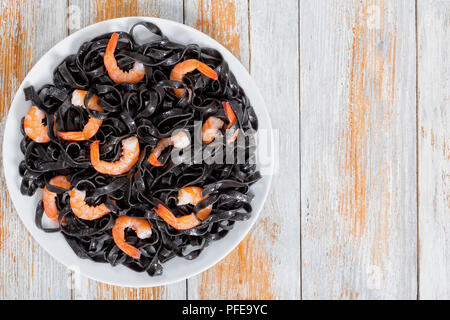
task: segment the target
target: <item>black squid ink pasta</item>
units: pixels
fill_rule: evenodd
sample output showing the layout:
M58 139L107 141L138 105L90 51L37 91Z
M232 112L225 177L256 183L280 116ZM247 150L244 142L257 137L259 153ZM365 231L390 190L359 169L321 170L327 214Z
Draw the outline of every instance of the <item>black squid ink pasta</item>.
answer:
M26 98L33 106L22 120L22 139L20 147L25 159L19 163L22 194L31 196L42 187L44 194L35 211L35 224L45 232L60 232L78 257L115 265L122 264L138 272L146 272L151 276L162 274L164 262L177 257L194 260L213 240L219 240L228 234L236 222L248 219L252 211L250 186L262 177L256 167L248 132L258 130L258 121L253 107L220 53L214 49L176 43L167 38L156 25L148 22L138 22L127 32L108 33L83 43L76 53L65 58L53 72L53 83L37 88L31 86L24 89ZM212 145L224 148L230 144L233 153L244 152L244 162L227 163L225 153L216 155L224 161L195 161L199 154ZM137 26L154 35L150 43L138 44L133 35ZM172 156L174 149L179 149L185 161L176 161ZM44 214L56 222L53 228L42 222ZM243 147L234 142L238 136L246 142ZM189 148L196 143L200 145L199 149ZM196 129L195 122L200 123L201 131Z

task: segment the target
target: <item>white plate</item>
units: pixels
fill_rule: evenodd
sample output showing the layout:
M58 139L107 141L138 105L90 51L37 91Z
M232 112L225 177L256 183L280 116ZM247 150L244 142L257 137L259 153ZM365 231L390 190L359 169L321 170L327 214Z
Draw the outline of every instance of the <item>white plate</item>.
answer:
M144 17L128 17L110 20L91 25L69 36L57 44L40 59L27 75L18 90L11 106L6 123L3 146L3 159L4 173L8 189L16 210L26 227L39 244L56 259L68 267L77 269L82 274L92 279L115 285L134 287L147 287L165 285L191 277L211 267L231 252L245 236L257 219L262 208L270 186L271 175L266 175L251 188L255 196L252 203L253 211L251 218L244 222L237 222L233 230L223 239L213 242L201 254L198 258L190 261L177 257L164 264L164 271L162 276L151 277L146 273L137 273L123 266L112 267L108 264L102 263L97 263L77 257L60 233L46 233L36 227L34 220L34 214L36 206L42 194L41 189L32 197L23 196L20 191L21 178L18 172L18 165L23 158L19 145L22 138L20 131L21 118L25 116L32 104L24 99L23 88L32 85L37 89L47 83L52 83L52 74L54 69L66 56L76 53L79 47L83 42L105 33L116 31L129 31L132 25L143 20L155 23L170 40L186 44L195 43L205 47L211 47L220 51L249 98L259 119L259 128L269 133L271 138L271 123L261 95L254 82L247 71L231 53L216 41L199 31L179 23L163 19ZM150 34L144 27L137 27L134 34L140 39ZM273 163L272 155L269 163Z

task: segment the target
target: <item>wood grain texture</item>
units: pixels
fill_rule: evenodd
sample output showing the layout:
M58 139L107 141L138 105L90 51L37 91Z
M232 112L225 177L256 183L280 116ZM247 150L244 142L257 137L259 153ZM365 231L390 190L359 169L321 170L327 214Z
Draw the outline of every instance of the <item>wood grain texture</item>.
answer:
M185 19L184 23L193 27L207 34L221 43L241 61L244 66L248 67L249 63L248 10L248 1L242 0L221 0L217 1L213 0L195 0L193 1L185 0L185 11L184 15Z
M48 1L2 1L0 5L0 14L2 22L0 29L0 80L2 91L0 106L1 129L2 134L1 141L3 141L3 132L8 110L18 87L30 69L39 58L57 42L66 36L65 18L66 2L61 0L51 5ZM15 211L6 189L6 185L2 169L0 182L0 299L70 299L69 274L64 266L57 262L44 251L32 238L25 228ZM57 25L62 27L56 30L51 30L51 25Z
M219 264L198 276L188 280L188 299L298 299L300 295L299 203L299 165L298 158L299 150L298 135L299 131L298 110L298 44L297 24L298 12L297 1L284 1L275 3L268 1L250 1L249 9L246 1L185 1L185 22L205 32L220 42L239 58L245 66L249 68L266 101L275 129L283 129L280 139L280 169L274 180L271 193L259 220L253 229L243 242ZM279 107L283 107L283 112L279 112ZM288 158L288 154L295 156Z
M301 196L302 218L302 294L304 299L416 299L416 250L416 175L415 62L415 1L348 1L330 2L305 0L300 4L300 48L301 74L300 78L301 128Z
M0 133L4 127L9 106L18 87L29 70L42 55L65 36L90 24L112 18L139 15L161 17L185 23L212 36L230 50L250 70L266 102L275 129L279 130L279 161L270 196L258 222L244 241L226 258L213 268L192 279L168 286L149 289L120 288L95 282L68 270L47 254L29 235L12 206L2 173L0 179L0 299L299 299L416 299L450 299L450 113L450 0L417 0L417 12L413 0L384 1L244 0L57 0L5 0L0 3L0 81L2 88L0 103ZM415 20L417 16L417 62Z
M69 20L73 28L69 28L71 32L96 22L114 18L130 16L148 16L159 17L181 22L183 18L183 5L182 0L158 1L131 1L127 0L115 1L97 0L93 1L77 0L70 0L69 13ZM182 281L172 285L150 288L134 289L108 285L94 281L78 275L73 274L73 299L136 299L140 300L153 299L186 299L186 281Z
M418 27L418 136L419 226L419 290L421 299L450 299L450 148L450 1L419 1L417 21Z
M160 17L179 22L183 22L183 0L120 0L116 1L106 0L69 0L69 20L72 25L71 32L75 31L93 23L115 18L134 16L143 16Z

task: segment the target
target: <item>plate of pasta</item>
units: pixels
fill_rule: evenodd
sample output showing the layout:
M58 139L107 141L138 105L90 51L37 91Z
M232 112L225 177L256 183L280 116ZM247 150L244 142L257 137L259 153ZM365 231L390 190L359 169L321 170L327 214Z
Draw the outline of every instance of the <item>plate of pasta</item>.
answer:
M133 287L146 287L163 285L182 280L202 272L224 258L243 239L257 219L270 189L271 174L261 170L258 154L262 142L272 144L271 124L262 96L248 72L228 50L205 34L182 24L162 19L145 17L127 17L100 22L78 31L58 43L39 60L24 79L11 105L6 124L3 145L3 163L6 182L17 213L35 240L57 260L91 278L110 284ZM269 168L273 163L273 155L269 156Z

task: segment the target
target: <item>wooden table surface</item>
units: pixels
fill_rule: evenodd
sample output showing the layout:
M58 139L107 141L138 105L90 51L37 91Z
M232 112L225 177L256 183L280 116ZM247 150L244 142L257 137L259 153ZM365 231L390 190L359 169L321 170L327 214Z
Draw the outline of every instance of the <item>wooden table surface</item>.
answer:
M182 22L208 34L227 47L250 71L265 99L274 126L278 131L278 170L260 219L245 240L226 258L214 267L196 277L168 286L146 289L121 288L92 281L56 262L32 239L15 213L2 176L0 198L0 299L360 299L450 299L450 0L333 1L329 0L216 0L142 0L138 1L74 0L3 0L0 5L0 77L1 88L0 115L3 128L11 101L23 78L40 57L56 43L71 33L92 23L121 16L154 16Z

